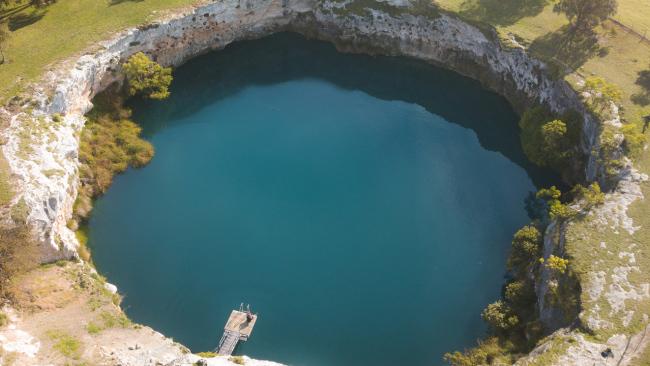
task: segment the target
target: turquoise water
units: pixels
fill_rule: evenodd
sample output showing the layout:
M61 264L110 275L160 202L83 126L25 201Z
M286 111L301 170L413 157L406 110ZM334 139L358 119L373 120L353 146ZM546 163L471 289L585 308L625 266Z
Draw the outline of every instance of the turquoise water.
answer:
M161 102L134 101L135 119L143 125L145 137L155 145L156 155L149 166L118 176L107 194L98 200L88 228L95 264L125 294L124 306L131 319L151 326L199 352L215 348L229 312L243 302L250 303L260 316L251 340L239 348L236 353L297 365L439 365L444 352L472 345L486 331L480 319L481 308L499 297L510 238L516 229L529 221L525 198L549 177L528 167L518 144L515 114L502 98L481 88L476 82L428 65L407 59L338 54L331 45L282 33L266 39L235 44L222 51L197 58L176 70L171 99Z

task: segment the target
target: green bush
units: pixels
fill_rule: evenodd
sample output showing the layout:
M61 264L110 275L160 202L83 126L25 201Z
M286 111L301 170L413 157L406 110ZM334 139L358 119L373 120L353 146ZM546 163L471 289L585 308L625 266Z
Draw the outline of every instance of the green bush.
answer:
M601 77L594 77L586 78L582 91L586 92L590 95L587 99L587 106L591 108L591 110L602 118L607 118L611 117L609 109L612 103L618 103L622 98L622 91L615 85L608 82Z
M632 158L636 158L640 156L647 141L646 137L639 129L635 124L630 123L622 126L620 130L624 136L624 147L626 155Z
M548 208L548 214L551 219L566 220L576 215L576 211L568 205L561 202L560 199L562 195L561 191L554 186L550 186L552 187L545 189L541 189L537 192L536 196L538 199L542 199L546 201Z
M544 258L540 258L540 263L544 264L547 268L559 274L564 274L566 271L569 264L569 260L554 255L550 255L545 261Z
M536 301L536 296L533 284L528 279L521 279L508 283L505 288L504 295L505 300L517 310L528 311L527 307Z
M599 138L600 150L600 154L598 157L599 163L605 168L605 174L609 177L615 177L624 166L624 162L617 157L621 144L620 137L615 129L609 125L605 125L602 129Z
M518 231L513 237L511 253L508 259L508 268L517 275L524 275L528 270L530 266L539 256L542 240L542 234L535 226L527 225Z
M445 353L444 360L454 366L471 366L497 364L511 364L514 360L507 357L506 353L509 347L505 344L501 344L497 337L490 337L483 341L479 341L477 346L462 352Z
M550 167L561 172L570 164L572 159L576 156L575 152L581 136L580 117L574 112L566 113L559 119L546 108L539 106L525 111L520 120L520 138L523 150L529 160L537 165Z
M571 192L574 198L580 200L584 201L584 208L588 209L595 206L602 205L605 200L605 194L601 191L600 186L597 182L595 182L586 187L579 184L574 187Z
M166 99L169 95L169 87L172 81L171 68L165 68L153 61L142 52L139 52L131 56L126 63L124 63L123 68L128 86L129 95L134 95L138 94L151 99Z
M519 321L518 317L512 310L508 304L501 300L497 300L497 301L487 306L483 311L481 315L483 319L493 331L499 331L508 330L518 325Z

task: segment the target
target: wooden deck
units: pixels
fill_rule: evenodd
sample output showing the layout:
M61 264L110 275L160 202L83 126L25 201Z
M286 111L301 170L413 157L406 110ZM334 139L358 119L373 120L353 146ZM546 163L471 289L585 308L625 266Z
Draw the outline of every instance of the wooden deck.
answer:
M246 313L241 311L233 310L225 326L224 330L229 331L236 332L240 334L240 336L248 338L252 332L257 319L257 315L253 315L252 321L248 322L247 320Z
M247 320L247 313L242 311L233 310L224 328L224 332L215 353L228 356L231 355L239 341L246 341L250 337L257 319L257 315L253 314L250 321Z

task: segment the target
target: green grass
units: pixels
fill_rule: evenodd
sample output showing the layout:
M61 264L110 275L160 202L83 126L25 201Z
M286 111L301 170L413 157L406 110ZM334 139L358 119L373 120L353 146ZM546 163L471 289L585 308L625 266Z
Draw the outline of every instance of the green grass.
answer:
M89 322L86 327L86 329L88 333L93 335L98 334L104 329L102 326L94 322Z
M72 336L65 332L60 330L51 330L46 333L48 338L54 341L53 348L66 357L74 359L78 359L81 357L82 345L81 341Z
M631 28L642 35L648 32L648 37L650 37L650 2L643 0L619 0L619 9L613 18Z
M121 312L117 313L109 311L102 311L99 316L99 322L89 322L86 328L89 334L97 334L106 329L115 328L127 328L132 325L131 321Z
M108 38L111 34L129 27L141 24L167 10L183 7L198 2L194 0L173 0L115 1L113 5L109 0L60 0L44 9L37 17L43 16L31 24L12 31L5 50L6 62L0 66L0 95L6 99L19 92L26 83L37 80L54 63L86 50L95 43ZM34 8L27 8L13 16L34 17ZM0 14L6 13L12 9L4 9Z
M218 356L218 354L214 352L201 352L197 353L198 356L204 358L213 358Z

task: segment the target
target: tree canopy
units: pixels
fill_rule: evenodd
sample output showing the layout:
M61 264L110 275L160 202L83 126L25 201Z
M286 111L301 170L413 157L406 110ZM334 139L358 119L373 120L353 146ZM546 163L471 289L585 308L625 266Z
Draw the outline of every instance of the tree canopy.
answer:
M523 150L527 157L534 163L540 166L547 166L561 172L569 163L579 143L581 131L580 122L580 118L573 112L566 113L559 118L544 107L537 107L528 110L523 114L519 124L521 131L520 137Z
M590 30L612 15L616 13L617 7L617 0L560 0L554 7L554 11L560 13L564 13L572 24L575 29L582 30Z
M143 53L139 52L130 57L123 67L128 86L128 91L130 95L134 95L138 94L151 99L166 99L169 95L169 87L172 81L171 68L164 68L159 64L153 61Z

